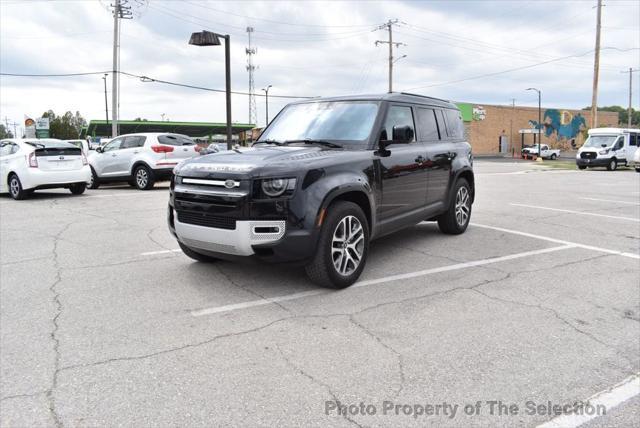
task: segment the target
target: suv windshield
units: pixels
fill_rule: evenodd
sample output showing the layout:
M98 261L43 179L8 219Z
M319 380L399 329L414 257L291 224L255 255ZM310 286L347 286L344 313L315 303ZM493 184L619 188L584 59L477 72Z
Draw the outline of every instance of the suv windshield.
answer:
M328 101L289 105L279 114L260 137L259 142L277 141L282 143L294 140L318 140L342 142L362 142L369 137L378 111L378 104L374 102L342 101Z
M607 147L611 146L615 142L618 137L617 135L592 135L585 141L584 147Z

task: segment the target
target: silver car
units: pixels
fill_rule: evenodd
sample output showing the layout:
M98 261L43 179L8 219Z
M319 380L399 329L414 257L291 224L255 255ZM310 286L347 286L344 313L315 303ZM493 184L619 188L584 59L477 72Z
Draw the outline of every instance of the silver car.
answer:
M191 138L185 135L165 133L139 133L119 136L113 139L90 154L88 159L93 177L89 183L89 188L96 189L103 183L114 182L127 182L141 190L151 189L156 181L170 179L174 167L181 161L198 155L199 148Z

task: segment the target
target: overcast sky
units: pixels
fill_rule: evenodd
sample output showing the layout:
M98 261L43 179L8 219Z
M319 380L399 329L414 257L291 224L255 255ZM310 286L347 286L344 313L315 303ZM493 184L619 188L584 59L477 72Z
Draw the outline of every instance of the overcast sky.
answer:
M394 89L480 104L510 104L513 97L518 105L537 105L536 94L524 90L533 86L543 90L543 107L583 108L591 102L596 13L595 0L573 1L385 1L375 2L231 1L223 2L150 0L122 25L121 70L132 74L224 90L224 47L197 47L188 45L190 33L204 29L231 35L232 90L248 91L245 48L247 41L246 26L254 27L254 44L257 48L255 82L257 91L270 84L272 95L321 96L387 92L387 45L376 47L375 40L387 40L388 32L374 29L389 19L399 19L399 26L394 27L394 40L407 44L397 50L396 57L407 55L394 65ZM4 73L73 73L112 70L113 20L108 7L110 0L48 1L0 0L0 70ZM86 119L105 119L102 75L76 77L34 78L0 76L0 117L22 122L25 114L35 117L50 108L57 113L79 110ZM604 0L599 105L628 105L628 75L620 72L631 67L640 68L640 1ZM167 119L185 121L225 121L224 94L164 85L125 76L121 78L121 118ZM233 95L233 121L248 122L248 97ZM270 98L271 118L290 100ZM258 125L264 125L265 100L257 97ZM634 93L634 107L640 106L640 91ZM640 89L640 73L635 74L634 86Z

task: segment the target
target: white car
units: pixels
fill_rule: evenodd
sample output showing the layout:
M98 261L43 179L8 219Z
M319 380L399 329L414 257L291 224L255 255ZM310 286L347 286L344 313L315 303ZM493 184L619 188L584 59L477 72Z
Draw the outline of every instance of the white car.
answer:
M640 150L638 149L636 149L632 160L630 163L635 169L636 172L640 173Z
M91 174L87 159L80 148L60 140L52 139L8 139L0 141L0 193L9 193L12 198L18 200L27 198L36 189L67 188L74 194L82 194L85 190L88 182L91 178Z
M88 158L92 177L88 188L97 189L100 184L110 182L127 182L141 190L147 190L152 188L155 182L164 179L170 179L174 167L181 161L199 155L199 148L191 138L185 135L165 133L139 133L119 136L113 139L90 154Z

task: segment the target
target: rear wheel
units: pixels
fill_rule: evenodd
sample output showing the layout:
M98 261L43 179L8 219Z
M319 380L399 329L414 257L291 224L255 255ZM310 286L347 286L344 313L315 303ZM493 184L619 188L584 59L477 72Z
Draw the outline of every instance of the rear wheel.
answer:
M640 173L640 167L635 167L635 171L639 173Z
M580 170L584 170L588 167L583 165L582 165L578 165L578 167Z
M613 160L612 158L607 166L607 170L611 171L615 171L617 168L617 161L614 157Z
M24 190L18 177L15 173L14 173L9 176L9 192L11 197L15 200L22 200L28 198L29 192Z
M205 255L197 252L186 246L180 242L179 241L179 245L184 254L193 259L200 262L214 262L218 260L217 258Z
M153 188L155 180L154 179L153 174L149 168L143 165L139 165L134 171L134 178L135 186L140 190L148 190Z
M73 184L69 189L73 195L79 195L85 192L87 186L86 183L76 183L78 184Z
M448 210L437 218L439 229L446 234L460 234L464 232L468 226L470 219L472 207L472 199L470 187L466 179L461 178L456 181L454 192L454 196L452 199Z
M365 266L369 243L369 226L365 214L357 204L346 201L338 201L327 208L325 220L321 230L315 256L305 268L308 277L315 283L324 287L338 289L345 288L353 284L360 276Z
M89 182L88 183L87 187L90 189L97 189L100 185L98 177L92 166L91 168L91 177Z

